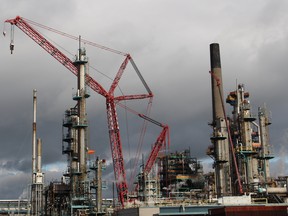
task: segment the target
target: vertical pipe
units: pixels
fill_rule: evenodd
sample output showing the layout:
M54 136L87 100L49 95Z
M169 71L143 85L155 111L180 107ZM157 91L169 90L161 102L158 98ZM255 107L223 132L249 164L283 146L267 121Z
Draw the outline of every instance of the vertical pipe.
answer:
M269 159L272 159L273 157L272 158L270 154L269 143L269 124L271 124L269 121L269 117L268 115L266 106L264 105L263 107L259 107L258 109L259 123L260 133L261 153L260 157L262 158L263 162L264 173L265 181L267 182L270 178L270 166Z
M103 160L99 160L99 159L97 156L96 163L96 178L97 184L96 195L97 193L96 198L96 203L97 211L99 214L102 213L102 170Z
M42 141L39 137L37 140L37 173L41 173L42 171L42 167L41 169L42 165Z
M86 100L85 96L86 86L85 82L86 74L86 66L87 62L86 53L85 49L80 47L81 43L81 37L79 37L79 48L76 61L74 61L74 65L76 66L78 71L77 88L77 93L79 90L79 96L80 96L77 100L77 108L78 112L77 115L78 121L76 122L77 136L76 142L77 154L77 162L79 165L79 174L75 178L75 182L73 183L73 187L79 187L79 193L83 193L88 188L84 187L82 183L87 179L87 169L86 165L87 159L87 154L86 150L87 145L86 130L87 132L86 109ZM76 186L80 184L82 186Z
M32 184L35 183L36 165L36 119L37 101L37 96L36 94L37 92L35 88L33 91L33 122L32 129L33 127L32 134Z
M80 124L85 124L86 118L86 108L85 87L85 73L86 73L85 69L85 65L83 59L85 56L83 51L85 51L83 49L79 49L79 59L83 64L79 64L78 84L78 89L80 92L81 98L78 103L78 111ZM79 154L80 169L83 177L82 181L86 178L84 173L86 173L86 151L85 134L86 130L85 127L80 127L78 136L79 140Z

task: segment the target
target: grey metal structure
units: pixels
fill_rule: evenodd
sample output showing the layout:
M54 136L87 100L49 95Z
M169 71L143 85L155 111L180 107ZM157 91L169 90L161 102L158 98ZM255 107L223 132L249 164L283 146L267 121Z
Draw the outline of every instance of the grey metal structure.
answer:
M274 158L273 152L271 150L269 134L269 125L271 124L271 120L268 113L266 106L264 106L258 108L259 125L260 133L259 138L260 136L261 149L259 157L262 169L263 177L265 181L266 182L267 182L271 181L270 170L270 165L269 160L273 158Z
M249 187L253 185L253 183L259 180L258 165L258 161L256 156L257 152L256 146L255 144L258 137L254 135L256 135L258 130L257 125L253 123L256 119L255 117L251 112L251 107L250 103L248 99L249 93L245 91L243 84L238 84L237 89L229 94L226 101L233 106L233 119L231 119L231 131L233 140L233 144L236 150L237 156L238 165L240 174L246 190L251 191Z
M251 109L251 105L249 99L249 93L245 91L243 84L239 84L236 90L230 93L225 101L233 106L233 117L230 121L233 144L236 150L237 160L239 171L244 188L244 192L258 192L259 188L265 188L270 181L271 183L269 164L269 160L273 158L270 148L269 135L269 131L270 119L267 112L266 107L258 107L259 126L256 122L257 117L252 114Z
M211 138L210 137L213 147L213 151L210 155L214 159L215 175L215 180L216 190L217 196L231 195L232 191L231 186L231 175L230 171L231 157L229 147L227 126L225 120L223 104L223 97L222 74L220 56L220 51L219 44L214 43L210 45L211 77L212 97L213 120L211 124L213 128L213 134Z
M91 183L91 189L94 189L95 191L95 204L97 215L103 215L106 213L103 211L102 194L102 190L105 186L103 185L102 178L102 171L106 168L105 161L106 160L100 159L97 157L96 161L94 161L90 164L89 168L93 171L95 171L95 176L92 182Z
M31 214L31 210L30 201L27 199L11 199L7 200L0 200L0 215L15 215L24 216L29 215Z
M91 189L91 182L88 177L87 162L88 147L87 130L88 126L86 108L86 100L89 96L86 86L85 80L88 70L86 53L85 49L80 46L74 64L77 68L78 72L77 85L77 90L75 95L73 95L73 99L77 102L76 106L65 111L65 115L63 123L63 136L62 153L67 154L68 166L67 172L64 174L65 184L69 185L70 190L70 194L67 198L69 204L66 209L66 214L73 215L81 214L88 211L94 211L95 206L92 202L90 187Z
M37 138L37 145L36 142L36 120L37 100L37 96L36 94L37 92L34 88L33 93L33 119L32 146L32 174L31 195L31 215L42 215L43 209L43 205L44 201L43 197L44 179L44 175L42 172L42 166L41 168L42 160L42 143L41 139Z
M214 159L215 177L215 187L217 196L238 195L252 192L257 193L261 191L266 191L267 186L271 184L269 160L273 158L270 147L269 132L270 119L265 106L258 109L259 125L256 123L257 117L252 114L252 110L249 98L249 92L245 92L244 84L238 84L235 91L230 92L225 101L233 107L231 118L226 115L223 99L223 89L219 45L217 44L210 44L211 73L213 120L211 124L213 128L213 134L211 138L212 145L208 147L207 154Z

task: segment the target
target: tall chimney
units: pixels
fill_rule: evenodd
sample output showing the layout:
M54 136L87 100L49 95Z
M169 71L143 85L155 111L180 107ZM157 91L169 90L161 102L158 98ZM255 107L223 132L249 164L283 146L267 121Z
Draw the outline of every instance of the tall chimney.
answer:
M36 175L36 119L37 101L37 96L36 94L37 92L35 88L33 91L33 113L32 134L32 183L35 183L36 179L35 177Z
M222 106L221 100L223 99L223 94L222 75L221 66L220 55L220 51L219 44L215 43L211 44L210 45L210 53L211 73L213 74L211 77L212 93L212 97L213 117L213 121L214 121L218 118L224 118L224 112ZM220 84L218 88L217 83L217 79ZM219 90L220 87L220 92Z
M215 184L217 196L219 197L227 195L231 195L232 190L231 186L230 151L228 139L228 132L224 114L223 97L222 73L221 68L220 53L219 44L215 43L210 44L210 50L211 72L212 100L213 116L213 123L212 121L213 129L213 136L211 137L211 141L213 144L214 151L213 156L214 156L215 178Z

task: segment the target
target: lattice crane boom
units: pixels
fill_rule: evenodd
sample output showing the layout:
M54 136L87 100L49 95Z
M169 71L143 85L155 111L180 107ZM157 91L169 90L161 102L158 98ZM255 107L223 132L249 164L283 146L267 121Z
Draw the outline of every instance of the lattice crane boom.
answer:
M16 26L21 30L29 37L34 41L52 56L75 75L78 76L78 71L71 60L65 55L56 47L45 38L22 18L18 16L14 19L9 19L4 22L6 22ZM108 94L104 88L95 80L90 76L86 73L86 82L88 86L99 94L105 97L108 95Z
M149 156L144 168L144 174L148 175L151 170L161 149L165 146L167 134L169 140L169 128L170 127L166 126L162 129L162 131L156 141Z
M163 128L161 132L153 146L148 158L145 164L143 171L143 175L148 175L150 172L154 164L161 149L162 149L166 146L167 142L169 147L170 145L169 126L161 123L147 116L142 114L138 114L138 116L158 126ZM139 184L137 184L134 190L135 191L137 191L139 187Z

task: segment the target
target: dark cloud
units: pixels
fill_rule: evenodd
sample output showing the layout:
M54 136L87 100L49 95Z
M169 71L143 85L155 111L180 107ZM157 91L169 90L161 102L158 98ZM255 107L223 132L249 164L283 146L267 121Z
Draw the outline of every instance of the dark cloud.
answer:
M5 0L1 2L0 17L2 21L19 15L37 22L74 35L82 35L85 39L131 54L142 74L155 95L151 112L151 118L170 126L171 144L171 151L190 148L191 156L201 158L209 169L210 160L205 154L206 147L210 144L209 137L212 130L207 123L212 119L211 102L209 44L215 42L220 44L223 79L223 85L225 94L235 89L236 82L245 84L246 90L250 92L253 109L256 113L257 107L266 103L268 109L272 111L271 139L277 159L271 160L272 167L281 164L285 167L286 163L283 154L287 141L287 126L285 117L288 106L286 98L287 87L286 83L287 77L286 57L288 49L287 42L287 3L283 0L275 2L271 0L233 3L225 0L216 3L209 1L136 1L107 2L93 1L82 2L72 1L11 1ZM11 56L9 50L9 37L10 26L6 24L7 37L0 37L1 78L0 83L1 112L0 131L1 140L0 165L0 198L19 198L30 182L32 118L32 91L35 87L38 91L38 119L37 123L38 135L43 140L43 168L46 174L46 182L60 178L65 168L66 156L61 154L62 120L65 110L76 105L72 98L76 85L76 78L61 65L19 30L15 27L15 52ZM92 92L88 101L89 131L89 146L108 163L104 176L110 186L114 181L104 99ZM87 45L87 54L90 60L90 75L108 89L124 58ZM118 113L127 173L131 172L130 164L134 160L143 121L132 114L119 107ZM121 91L117 90L117 95L131 93L144 93L145 91L130 64L120 81ZM68 50L63 52L72 59L77 49L77 42L41 29L38 30L46 37ZM149 124L141 153L147 155L162 128ZM144 113L147 106L147 101L126 103L138 112ZM280 174L287 174L285 168ZM231 108L227 106L229 114Z
M15 172L1 169L0 176L1 174L1 199L13 199L17 198L21 195L24 190L27 190L27 187L29 187L30 179L31 175L27 173L19 172Z

